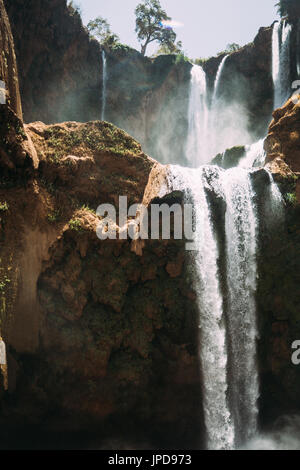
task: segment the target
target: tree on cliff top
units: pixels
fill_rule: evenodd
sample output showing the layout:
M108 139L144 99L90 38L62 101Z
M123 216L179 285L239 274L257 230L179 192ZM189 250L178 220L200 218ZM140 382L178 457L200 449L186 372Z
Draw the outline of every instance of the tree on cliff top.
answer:
M103 44L112 45L118 42L119 38L116 34L112 33L110 26L106 19L103 18L99 16L98 17L88 23L87 28L92 38L96 38Z
M287 16L292 19L300 16L300 4L299 0L280 0L276 5L278 8L278 13L279 13L281 17Z
M162 8L159 0L144 0L144 2L139 4L135 9L136 21L136 32L138 36L138 40L142 43L141 50L142 55L145 55L147 47L150 43L156 41L165 46L172 48L176 40L176 34L171 27L165 26L163 22L171 19Z

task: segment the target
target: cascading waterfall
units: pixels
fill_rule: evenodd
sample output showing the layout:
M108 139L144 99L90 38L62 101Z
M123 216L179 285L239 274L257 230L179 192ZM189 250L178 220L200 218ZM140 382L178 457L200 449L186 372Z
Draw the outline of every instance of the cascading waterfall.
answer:
M257 218L250 175L252 171L241 168L236 168L225 171L215 166L203 166L197 169L188 169L175 166L170 166L170 185L173 190L182 190L185 194L185 201L193 203L196 215L196 229L195 240L198 251L187 253L191 260L190 266L199 309L199 353L203 383L203 398L205 422L207 435L207 445L209 449L232 449L255 435L257 418L257 403L259 391L256 363L256 339L257 335L255 295L256 285L256 256ZM225 220L226 248L226 273L221 274L218 267L221 254L218 246L216 229L212 221L213 217L212 209L207 198L206 189L212 190L217 197L222 198L226 206ZM223 297L221 282L226 277L227 303Z
M106 99L107 79L107 62L106 55L104 50L102 50L102 106L101 119L103 122L105 118L106 104Z
M189 268L192 277L199 310L199 356L201 367L203 394L203 405L208 449L236 449L255 436L257 429L259 382L256 360L256 345L258 333L256 319L257 245L259 226L258 217L252 180L257 169L240 167L224 170L216 166L205 165L195 169L173 166L169 167L169 189L182 191L185 196L185 203L193 203L195 214L195 235L196 251L187 252ZM265 210L272 218L282 210L282 197L268 170L260 169L268 175L269 187ZM212 192L218 199L222 198L225 208L224 226L216 225L213 215L214 205L210 203ZM251 149L253 162L260 160L263 147L261 141ZM217 241L219 232L225 232L225 249L221 248ZM220 265L225 266L225 272L220 272ZM223 255L225 262L220 264Z
M208 449L235 449L256 435L257 428L259 381L256 360L257 329L256 320L257 244L259 225L252 174L265 164L264 139L246 147L245 157L239 162L238 167L227 170L206 164L212 159L213 138L219 130L212 127L214 109L218 110L218 92L227 57L225 56L220 65L216 76L211 108L207 106L206 74L200 66L192 67L189 112L189 127L186 158L195 169L170 165L169 170L169 189L182 191L185 196L185 202L193 204L195 215L195 241L197 250L186 254L190 259L189 267L193 281L199 312L199 356L201 367L204 415ZM289 36L289 27L285 24L282 29L281 51L279 45L279 25L275 26L273 37L273 77L277 77L277 93L283 95L284 84L280 67L287 63ZM269 190L264 209L268 213L280 212L282 204L280 193L267 170L261 170L269 174ZM217 227L211 202L212 193L218 200L222 199L225 208L224 226ZM225 247L220 246L220 230L225 236ZM274 42L278 37L278 48ZM222 265L225 272L219 272Z
M196 167L200 165L208 163L210 159L207 146L208 140L208 118L207 95L206 75L201 66L193 65L191 76L190 93L188 115L188 125L189 129L186 147L186 156L187 160L191 166Z
M189 169L176 166L172 166L170 170L170 184L173 190L181 190L185 192L186 202L194 204L196 223L196 234L195 241L198 251L190 252L192 273L198 306L201 313L199 321L199 342L201 346L199 351L203 380L203 400L207 439L207 445L209 449L232 449L234 445L234 429L228 405L227 394L227 374L226 370L227 362L225 321L223 307L223 302L220 285L220 278L218 270L218 249L217 242L213 227L209 205L205 193L205 185L209 176L218 176L218 168L210 167L202 167L198 169Z
M246 153L245 157L241 159L238 165L241 169L242 168L261 167L264 166L265 159L266 157L266 153L264 149L264 138L253 144L249 145L246 146Z
M272 48L272 72L274 88L274 109L281 107L291 94L290 71L290 41L292 26L285 21L282 23L275 22L273 27Z
M234 168L222 173L226 205L225 223L226 243L226 257L228 304L227 308L228 346L230 362L230 402L235 425L236 438L234 443L239 444L254 436L256 429L257 416L258 412L257 403L259 393L258 378L256 363L256 339L257 335L255 294L256 290L256 244L257 218L253 201L254 196L250 179L250 172L244 169Z
M218 68L215 79L211 98L209 101L207 86L206 74L202 67L197 65L193 65L191 72L190 94L189 99L188 122L188 132L186 148L186 159L190 167L198 167L201 165L208 164L217 154L222 152L226 149L238 145L242 142L251 142L251 137L248 131L248 119L247 114L242 105L236 101L228 104L220 92L223 83L224 73L229 55L225 55L221 61Z

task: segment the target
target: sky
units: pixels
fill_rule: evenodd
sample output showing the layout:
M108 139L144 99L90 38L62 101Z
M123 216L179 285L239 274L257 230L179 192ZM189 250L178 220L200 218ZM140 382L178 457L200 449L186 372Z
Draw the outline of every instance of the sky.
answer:
M182 41L185 54L192 59L199 58L205 58L215 55L219 52L224 50L229 43L237 43L242 46L252 41L261 26L270 26L278 17L275 6L276 0L161 0L161 5L173 20L183 24L179 27L174 28L178 40ZM100 16L104 17L110 23L112 31L120 37L121 42L139 50L140 46L137 40L135 32L135 21L134 10L140 0L75 0L75 4L81 7L83 22L86 25L90 19ZM153 54L158 47L152 44L147 51L147 55Z

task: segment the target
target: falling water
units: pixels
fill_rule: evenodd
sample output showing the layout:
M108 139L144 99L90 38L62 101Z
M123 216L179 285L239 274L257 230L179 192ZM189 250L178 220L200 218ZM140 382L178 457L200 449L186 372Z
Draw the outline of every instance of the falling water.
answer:
M214 87L212 101L212 108L214 108L216 103L217 96L220 88L221 79L225 65L226 62L229 55L225 55L220 64L217 72L214 84Z
M186 194L186 200L193 203L196 215L196 241L197 251L187 255L191 257L190 266L199 309L199 353L203 383L203 397L208 449L231 449L255 435L257 420L257 402L259 393L258 378L256 363L256 339L257 335L255 294L257 273L256 256L258 223L251 180L251 169L235 168L225 171L214 166L203 166L197 169L190 169L170 166L170 178L172 190L181 190ZM226 208L225 215L225 227L215 227L213 223L213 208L208 201L206 189L223 199ZM219 251L216 230L224 230L226 235L225 274L219 272L219 260L222 255ZM223 298L221 279L226 279L226 287L227 295Z
M189 105L188 116L188 135L186 149L186 157L190 165L194 167L208 163L210 159L207 148L208 138L208 119L207 94L206 75L202 68L198 65L194 65L191 72L191 79Z
M102 50L102 106L101 119L103 122L105 118L106 102L106 98L107 78L107 62L106 55L104 50Z
M238 165L241 169L242 168L261 167L264 166L266 157L266 153L264 149L264 139L262 139L257 142L251 145L247 145L246 148L246 153L245 157L241 159Z
M207 445L209 449L232 449L234 444L234 430L227 400L227 374L226 370L227 362L225 321L223 307L223 302L220 285L220 274L218 268L218 248L211 218L211 214L205 192L205 186L209 177L218 178L218 171L217 167L203 167L194 170L173 166L170 169L170 177L172 189L185 191L186 201L194 204L196 223L196 245L198 251L191 253L191 269L200 313L199 324L199 340L200 348L199 353L203 378L203 400L207 439Z
M235 443L238 444L249 438L253 437L256 431L257 413L257 403L259 392L256 362L256 339L257 335L255 294L256 290L256 242L257 220L253 200L254 195L252 190L249 170L234 168L223 173L223 182L226 204L225 224L226 240L226 258L228 301L228 324L230 368L230 390L231 408L234 419L236 435Z
M290 41L292 26L285 21L282 23L275 23L273 27L272 50L272 70L274 89L274 108L276 109L282 106L291 94L290 71Z
M238 167L226 170L214 166L206 165L193 169L174 166L169 166L169 184L171 190L181 190L185 195L185 202L193 204L195 215L195 235L196 251L186 253L190 261L188 265L196 295L199 314L199 355L202 379L204 415L208 449L232 449L240 447L255 436L257 429L259 382L256 359L256 345L258 333L256 321L257 245L259 230L259 221L256 204L256 196L252 184L255 167L263 167L265 157L262 140L246 148L246 156ZM282 198L271 174L266 170L262 169L267 175L269 182L263 209L271 218L267 223L270 228L274 219L279 220L282 209ZM211 198L223 199L224 215L224 226L221 218L216 225L214 214L214 205ZM223 249L218 242L220 233L225 233L225 246ZM222 264L224 269L220 271Z
M297 52L296 50L297 58L297 74L299 78L300 76L300 20L298 20L297 29Z

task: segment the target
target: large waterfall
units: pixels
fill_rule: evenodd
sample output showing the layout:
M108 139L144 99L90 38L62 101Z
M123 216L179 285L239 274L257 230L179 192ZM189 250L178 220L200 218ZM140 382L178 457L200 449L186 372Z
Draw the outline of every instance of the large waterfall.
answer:
M208 449L233 449L255 435L257 424L257 403L259 391L256 361L256 340L257 336L255 295L256 287L256 262L258 222L251 179L252 169L236 168L225 171L215 166L202 166L197 169L188 169L177 166L170 166L170 184L173 190L182 190L185 195L185 201L193 204L195 210L196 226L195 238L197 251L187 253L191 260L190 267L199 310L199 354L203 384L203 401L207 440ZM211 197L222 199L225 207L224 218L216 227ZM218 242L219 234L225 231L225 247L221 248ZM220 265L225 266L225 273L220 270Z
M208 149L208 114L207 93L206 74L200 66L194 65L191 72L191 84L189 106L188 114L189 128L186 150L186 157L191 166L196 167L202 164L208 163L210 159Z
M272 72L274 88L274 109L281 107L291 94L290 71L290 41L292 26L285 21L283 22L276 22L273 27L272 48Z
M106 98L107 78L107 62L106 55L104 50L102 50L102 105L101 118L102 122L105 118L106 104Z
M207 164L218 154L231 147L245 143L251 143L251 137L248 131L248 114L237 100L229 104L224 98L221 93L226 66L229 55L225 55L220 63L216 75L212 92L208 94L206 75L202 67L197 65L193 65L191 73L191 77L188 118L188 134L186 148L186 159L190 167L196 168L200 165Z
M257 204L258 196L255 186L256 174L262 174L268 187L263 186L264 196L261 209L271 224L281 210L282 204L280 193L268 171L263 169L265 154L262 140L246 147L246 154L237 167L226 170L207 164L210 160L212 131L209 127L206 86L205 74L201 67L194 66L192 70L189 116L189 132L186 158L197 168L186 168L170 165L169 170L169 185L171 190L181 191L184 195L184 201L193 205L195 218L195 251L188 251L190 273L197 300L199 315L199 361L201 369L204 416L208 449L237 449L255 436L257 429L259 386L256 352L258 334L256 316L257 252L260 223ZM224 57L216 77L213 99L216 103L219 83L227 57ZM219 206L217 218L215 211Z

